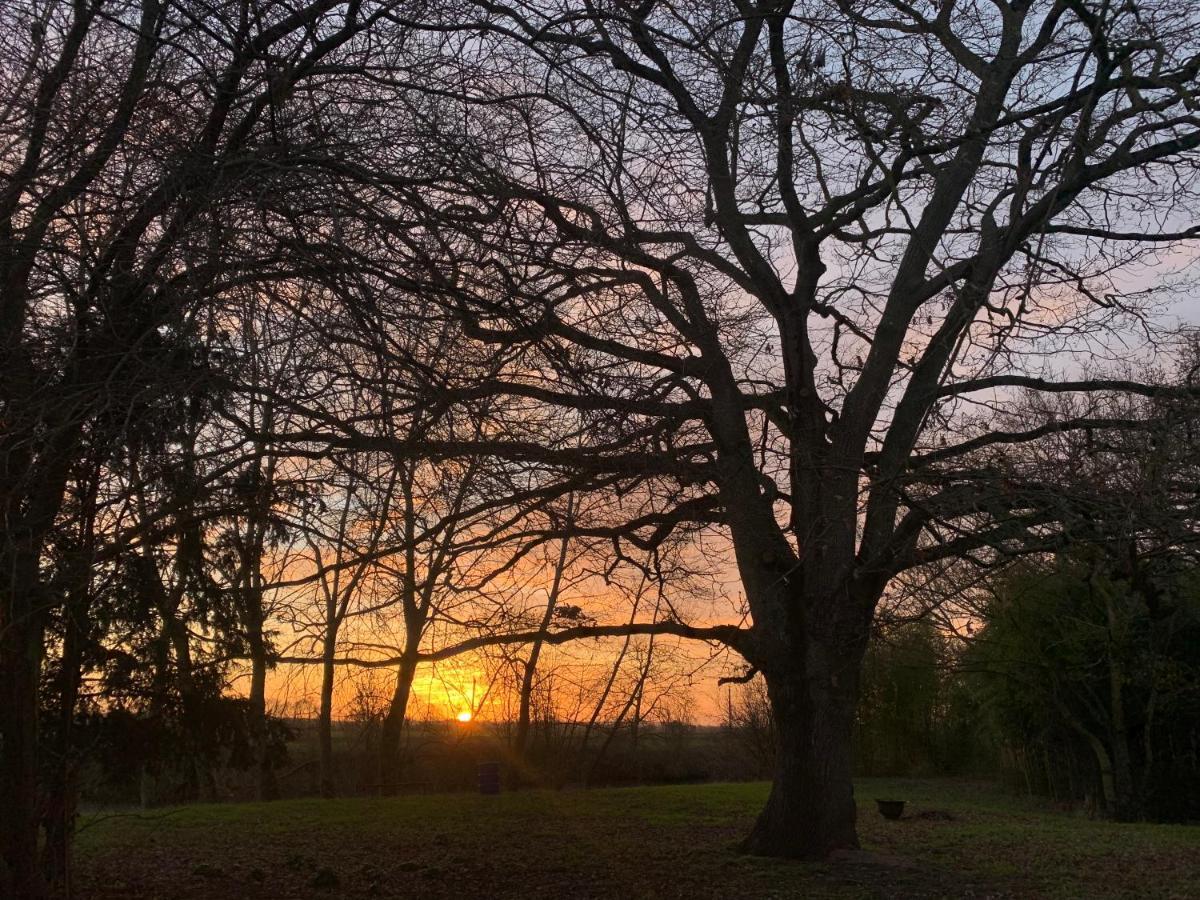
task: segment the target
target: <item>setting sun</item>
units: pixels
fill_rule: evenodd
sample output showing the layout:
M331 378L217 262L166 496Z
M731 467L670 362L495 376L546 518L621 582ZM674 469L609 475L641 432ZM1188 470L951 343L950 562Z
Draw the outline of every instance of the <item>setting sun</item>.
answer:
M458 713L456 717L458 722L465 723L470 722L472 718L472 713L469 711L463 711Z

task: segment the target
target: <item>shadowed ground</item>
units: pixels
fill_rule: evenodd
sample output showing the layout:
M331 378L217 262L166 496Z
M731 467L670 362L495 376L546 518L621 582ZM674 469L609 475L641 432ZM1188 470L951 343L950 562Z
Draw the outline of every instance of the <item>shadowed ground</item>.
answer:
M196 806L137 814L85 818L77 852L77 890L84 898L643 897L1195 897L1200 887L1200 826L1121 825L1094 821L1000 793L995 787L971 782L864 780L857 785L864 852L832 864L816 865L747 858L733 849L767 794L763 784L725 784L559 792L539 791L488 797L463 794L374 799ZM873 808L875 797L898 797L910 801L902 821L884 821Z

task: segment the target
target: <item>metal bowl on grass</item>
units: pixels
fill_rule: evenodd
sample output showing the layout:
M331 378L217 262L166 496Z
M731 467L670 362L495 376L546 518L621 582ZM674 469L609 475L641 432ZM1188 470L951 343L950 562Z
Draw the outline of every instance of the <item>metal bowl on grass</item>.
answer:
M879 811L885 819L896 820L902 816L906 801L902 800L891 800L877 799L876 801Z

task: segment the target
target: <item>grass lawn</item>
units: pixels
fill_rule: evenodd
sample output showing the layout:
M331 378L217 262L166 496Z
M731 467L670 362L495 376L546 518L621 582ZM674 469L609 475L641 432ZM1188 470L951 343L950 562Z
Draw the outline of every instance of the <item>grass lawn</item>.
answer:
M1200 826L1120 825L1090 820L1002 794L991 785L953 780L860 781L860 834L867 852L855 858L823 865L771 861L739 855L734 848L766 796L766 784L723 784L558 792L536 791L491 797L463 794L188 807L82 820L76 860L78 894L84 898L569 897L1072 897L1200 897ZM874 809L874 797L906 798L909 802L903 820L886 822Z

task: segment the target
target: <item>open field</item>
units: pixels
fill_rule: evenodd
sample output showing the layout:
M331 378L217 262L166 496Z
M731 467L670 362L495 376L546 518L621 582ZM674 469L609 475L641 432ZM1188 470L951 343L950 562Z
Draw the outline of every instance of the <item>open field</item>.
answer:
M823 865L777 862L741 856L734 847L767 793L763 784L723 784L558 792L538 791L489 797L465 794L185 807L146 814L84 819L77 855L77 889L87 898L575 897L1200 897L1200 826L1119 825L1095 821L1001 794L991 785L959 781L863 781L858 784L861 830L866 850L860 857ZM904 797L910 802L902 821L884 821L874 809L874 797Z

